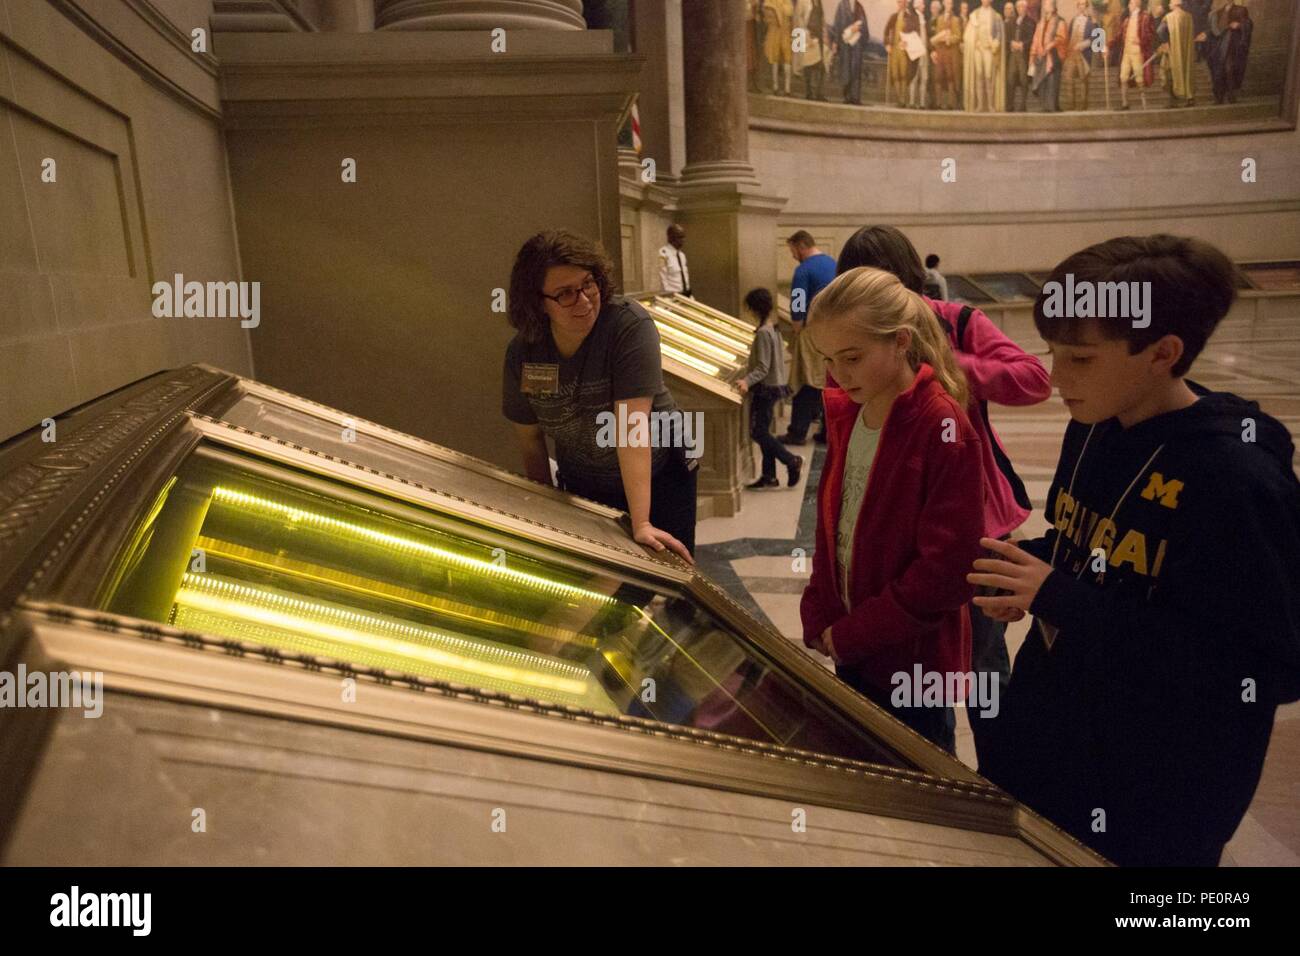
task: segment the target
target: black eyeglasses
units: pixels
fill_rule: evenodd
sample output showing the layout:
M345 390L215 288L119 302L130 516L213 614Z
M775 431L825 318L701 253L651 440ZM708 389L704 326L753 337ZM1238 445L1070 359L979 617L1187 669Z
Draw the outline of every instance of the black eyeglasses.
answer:
M542 296L555 302L562 307L571 307L577 303L579 294L584 295L589 301L593 301L599 290L599 284L589 275L578 289L567 288L554 295L549 295L543 292Z

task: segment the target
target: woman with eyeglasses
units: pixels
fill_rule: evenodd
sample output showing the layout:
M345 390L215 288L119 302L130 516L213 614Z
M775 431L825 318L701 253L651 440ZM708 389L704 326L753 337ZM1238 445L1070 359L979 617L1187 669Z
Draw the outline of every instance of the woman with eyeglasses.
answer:
M703 439L681 428L681 414L662 377L659 334L651 316L638 304L613 294L610 262L598 244L570 232L548 231L532 236L519 250L511 273L508 319L517 332L506 352L503 374L503 414L514 426L529 479L551 485L547 437L554 443L560 488L629 513L634 540L659 552L669 548L690 562L695 541L697 457L687 455L686 438ZM677 419L678 428L649 428L653 413L662 424Z

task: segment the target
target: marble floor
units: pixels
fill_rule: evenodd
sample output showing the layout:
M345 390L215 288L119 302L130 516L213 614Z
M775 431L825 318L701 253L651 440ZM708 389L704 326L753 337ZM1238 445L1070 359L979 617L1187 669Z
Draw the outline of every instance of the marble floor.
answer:
M697 561L730 593L801 648L798 608L806 573L795 573L795 548L811 555L815 520L813 501L824 455L823 447L810 443L797 451L810 461L797 488L784 488L784 469L778 466L782 488L745 493L741 511L736 517L705 519L697 527ZM1300 436L1300 318L1230 321L1222 324L1193 368L1191 378L1214 390L1229 390L1259 402L1263 410L1280 420L1294 436ZM1263 774L1252 807L1225 852L1222 865L1300 865L1300 706L1299 702L1279 709ZM1047 528L1042 512L1068 414L1056 397L1031 409L990 406L990 417L1031 496L1036 510L1017 535L1038 536ZM1004 329L1022 346L1048 362L1045 347L1028 320L1024 326ZM958 757L974 768L974 748L965 711L958 708ZM1007 637L1013 661L1028 627L1027 621L1009 626ZM825 658L807 650L815 659L829 667Z

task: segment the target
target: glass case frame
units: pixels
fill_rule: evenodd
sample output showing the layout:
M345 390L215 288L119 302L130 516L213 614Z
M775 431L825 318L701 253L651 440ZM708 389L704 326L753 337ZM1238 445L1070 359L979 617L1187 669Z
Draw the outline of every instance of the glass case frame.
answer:
M249 394L284 401L284 394L211 368L193 366L151 377L59 419L68 436L55 453L42 448L36 435L21 436L0 449L0 505L19 505L0 528L0 655L9 661L31 654L102 672L113 689L397 734L698 785L1018 836L1055 862L1095 864L1101 859L1013 801L960 763L867 702L679 559L621 548L507 510L490 508L417 481L224 421L222 415ZM786 748L713 732L559 706L403 674L340 665L93 609L98 589L135 520L177 468L202 442L218 445L421 507L461 515L577 557L679 588L833 708L867 730L880 747L881 762L865 762ZM462 463L493 479L515 484L525 479L404 435L398 444L444 462ZM299 408L387 442L398 433L297 398ZM338 677L350 677L369 686L363 707L338 705ZM599 506L542 488L556 504L600 515Z

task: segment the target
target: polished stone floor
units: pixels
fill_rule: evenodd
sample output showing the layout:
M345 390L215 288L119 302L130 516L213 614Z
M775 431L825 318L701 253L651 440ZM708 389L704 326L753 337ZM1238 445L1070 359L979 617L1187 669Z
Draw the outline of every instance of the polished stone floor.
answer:
M801 648L798 606L806 574L793 571L795 548L811 555L814 523L813 499L823 457L819 446L809 444L798 450L812 461L798 488L747 492L739 516L703 520L697 530L697 557L701 565L745 605L766 619ZM1300 435L1300 320L1230 320L1221 325L1193 369L1191 378L1214 390L1229 390L1256 401L1295 435ZM1264 772L1252 806L1225 854L1223 865L1300 865L1300 707L1299 703L1279 709ZM991 418L1033 500L1036 511L1018 533L1036 537L1047 528L1042 512L1068 414L1055 396L1047 402L1025 410L990 406ZM1045 347L1030 324L1005 329L1021 346L1047 360ZM959 709L958 756L974 767L974 749L965 712ZM1024 638L1028 621L1010 626L1007 639L1013 658Z

